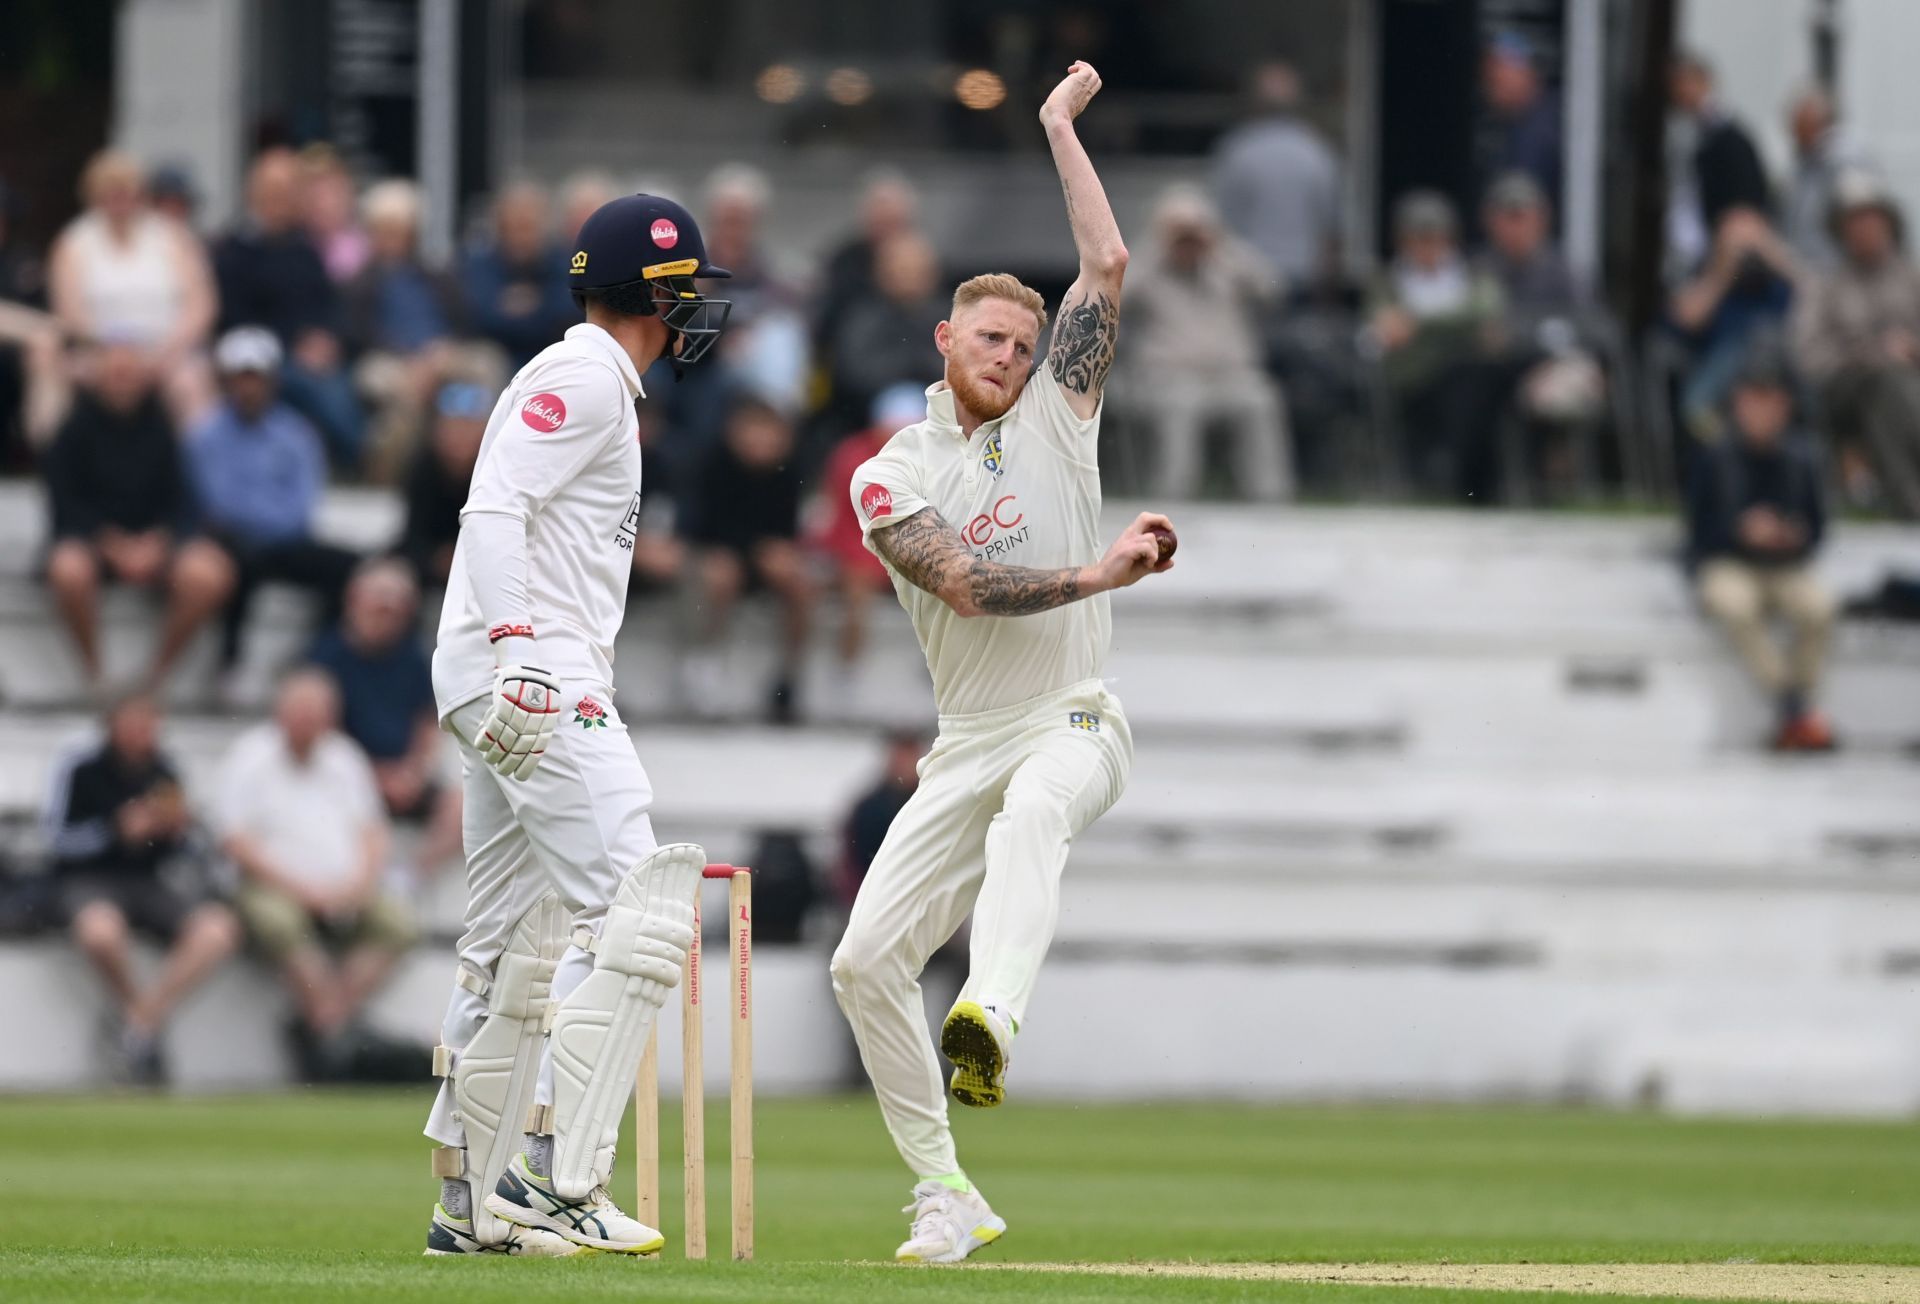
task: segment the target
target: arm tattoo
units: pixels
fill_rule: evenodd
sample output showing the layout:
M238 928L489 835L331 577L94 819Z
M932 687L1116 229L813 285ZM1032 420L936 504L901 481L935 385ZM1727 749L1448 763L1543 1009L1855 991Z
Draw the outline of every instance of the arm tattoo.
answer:
M1015 616L1039 613L1077 601L1084 596L1080 582L1080 568L1038 569L991 563L974 557L957 531L931 506L887 528L873 531L871 536L882 557L899 574L918 587L952 603L957 587L971 610L980 614Z
M1091 395L1101 389L1114 360L1117 331L1117 307L1112 296L1095 289L1063 304L1060 317L1055 327L1048 358L1048 365L1055 379L1067 390Z

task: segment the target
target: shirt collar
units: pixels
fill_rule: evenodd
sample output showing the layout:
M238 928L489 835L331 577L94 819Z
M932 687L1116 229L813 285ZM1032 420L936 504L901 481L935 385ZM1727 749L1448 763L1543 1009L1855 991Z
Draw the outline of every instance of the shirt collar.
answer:
M956 398L949 384L944 379L927 387L925 392L928 405L928 424L964 443L968 442L957 416ZM1011 413L1011 407L1008 412L981 423L976 429L976 434L990 434L999 427Z
M603 351L615 365L631 396L645 397L641 380L627 351L603 328L592 323L584 322L567 329L565 338L589 343Z

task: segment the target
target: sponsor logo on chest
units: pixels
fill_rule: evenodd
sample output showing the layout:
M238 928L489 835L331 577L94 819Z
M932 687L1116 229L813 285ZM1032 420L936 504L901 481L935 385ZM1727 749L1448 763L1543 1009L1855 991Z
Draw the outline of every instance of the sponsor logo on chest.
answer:
M635 491L614 537L617 546L623 550L631 552L635 546L640 522L642 498L640 491Z
M1032 528L1015 495L1007 494L996 499L984 510L971 517L961 529L963 539L973 549L976 560L1000 561L1030 540Z

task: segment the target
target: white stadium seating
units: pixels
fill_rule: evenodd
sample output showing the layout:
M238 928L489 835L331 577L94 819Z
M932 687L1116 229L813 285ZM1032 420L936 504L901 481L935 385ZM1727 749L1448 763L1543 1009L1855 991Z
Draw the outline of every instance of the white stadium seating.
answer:
M1021 1043L1016 1086L1041 1094L1588 1098L1696 1108L1900 1113L1920 1106L1920 759L1920 636L1850 621L1837 639L1826 700L1848 749L1833 758L1774 758L1757 749L1767 713L1692 604L1676 563L1677 531L1664 520L1356 509L1266 510L1206 506L1175 512L1182 544L1175 572L1116 596L1112 676L1136 729L1137 766L1125 800L1075 848L1057 946ZM880 761L873 725L928 723L931 695L903 616L886 611L844 719L784 731L748 724L770 664L770 614L746 611L727 654L736 695L706 724L674 718L672 604L636 603L619 650L620 704L656 784L661 835L702 838L718 856L744 856L759 829L795 830L830 865L840 818ZM63 640L32 573L43 526L31 489L0 488L0 810L25 844L48 768L36 740L80 735L89 727ZM56 939L0 943L0 982L18 996L0 1016L0 1038L43 1050L0 1063L0 1087L61 1088L93 1078L98 1001L80 964ZM814 945L765 952L757 1070L771 1090L821 1089L844 1080L848 1055L824 976L833 923L823 918ZM236 968L197 998L174 1033L173 1062L184 1086L278 1080L281 1004L269 986ZM194 782L210 773L227 738L259 714L277 667L299 651L307 608L278 591L257 606L238 714L207 710L209 647L182 674L170 743ZM387 1027L431 1036L444 997L445 935L458 926L460 887L452 873L423 889L422 914L440 944L414 955L376 1012ZM1843 594L1871 588L1889 565L1920 572L1920 531L1841 524L1822 567ZM325 529L339 539L376 547L396 532L395 503L376 493L335 493ZM106 631L111 666L138 665L150 624L137 597L115 594ZM824 699L834 613L828 609L806 697ZM1109 506L1116 530L1137 504Z

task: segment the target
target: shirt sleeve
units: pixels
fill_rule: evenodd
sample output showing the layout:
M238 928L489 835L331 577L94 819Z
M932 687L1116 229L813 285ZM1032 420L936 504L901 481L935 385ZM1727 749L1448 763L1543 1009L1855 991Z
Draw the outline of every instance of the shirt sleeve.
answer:
M921 482L916 470L906 458L889 450L861 464L852 476L849 486L849 497L865 540L871 548L871 534L930 506L921 492Z
M1064 392L1043 359L1016 403L1015 414L1031 422L1048 446L1075 462L1090 465L1096 462L1099 424L1104 411L1104 388L1092 417L1081 419L1069 404Z
M531 613L527 569L526 525L625 428L632 411L619 377L609 369L583 359L559 359L535 372L508 400L514 407L495 416L496 426L475 473L461 519L471 593L487 627L527 623Z
M488 512L529 521L619 433L625 430L631 411L621 379L611 369L585 359L563 358L552 361L527 378L522 388L510 400L516 406L498 416L491 443L476 469L462 517Z
M111 806L99 798L94 781L97 767L87 764L91 757L77 746L69 751L56 766L49 789L44 820L50 851L62 865L82 864L97 859L110 849L114 835Z

